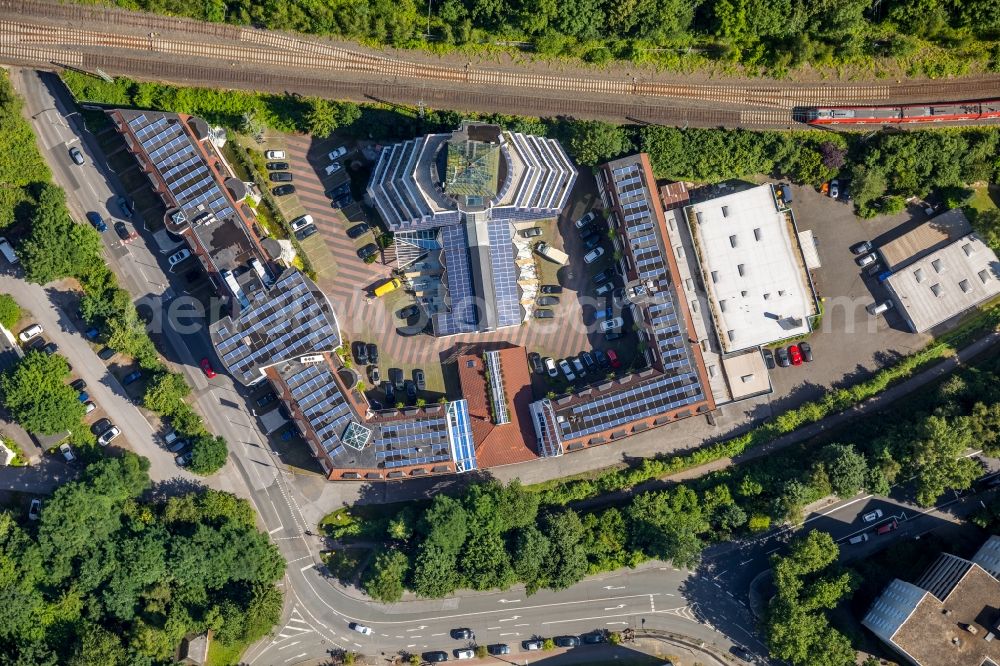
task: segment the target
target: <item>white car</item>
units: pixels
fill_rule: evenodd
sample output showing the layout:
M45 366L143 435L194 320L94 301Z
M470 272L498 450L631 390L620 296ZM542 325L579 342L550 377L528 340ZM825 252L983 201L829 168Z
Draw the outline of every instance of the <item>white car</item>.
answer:
M98 437L97 441L99 445L106 446L114 439L120 435L120 429L116 426L112 426Z
M22 342L26 342L43 333L43 327L39 324L34 324L21 331L18 337Z
M584 256L584 260L585 264L591 264L598 260L604 255L605 251L603 247L597 247L589 252Z
M543 646L543 641L539 640L529 640L522 642L522 649L530 651L541 650Z
M328 154L328 158L331 160L334 160L347 154L347 146L340 146Z
M29 520L38 520L40 516L40 512L42 504L41 500L37 498L31 500L28 515Z
M361 624L356 622L351 622L349 625L350 629L355 631L364 635L372 635L373 631L370 627Z
M875 263L877 261L877 257L874 253L870 253L862 256L856 260L857 264L861 267L865 267Z
M582 229L590 224L597 219L597 213L594 211L590 211L582 217L574 222L574 226L577 230Z
M549 376L552 377L558 377L558 372L557 367L555 361L550 357L545 357L543 362Z
M620 317L616 317L611 319L601 322L601 332L608 332L614 330L620 329L624 324L624 320Z
M576 377L572 369L569 364L565 359L561 359L558 363L559 367L570 382L575 381Z
M870 512L863 515L863 522L873 522L877 520L883 516L883 512L879 509Z
M881 314L891 309L894 305L893 301L889 300L869 304L866 308L869 313L874 316Z
M836 199L839 197L839 182L836 178L830 181L829 190L829 197Z
M286 153L282 150L269 150L265 152L265 157L269 160L282 160L286 158Z
M189 248L184 248L174 253L168 257L168 263L172 268L186 259L191 256L191 252Z
M314 223L313 217L309 214L305 214L291 221L290 226L293 231L297 231L309 225Z
M341 170L341 164L337 162L333 162L325 168L326 175L331 175Z
M90 414L92 412L96 409L96 407L95 403L91 401L88 401L83 404L85 404L86 414Z
M475 656L475 652L471 649L465 648L467 649L455 649L453 653L456 659L461 660L473 659Z
M76 459L74 455L70 446L68 443L64 443L59 446L60 451L68 463Z

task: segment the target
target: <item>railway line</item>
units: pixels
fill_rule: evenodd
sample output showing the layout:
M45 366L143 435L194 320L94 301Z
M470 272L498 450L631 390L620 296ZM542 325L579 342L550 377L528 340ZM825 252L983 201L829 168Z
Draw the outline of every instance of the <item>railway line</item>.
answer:
M788 126L802 119L801 107L825 105L884 104L897 99L940 99L944 87L952 100L1000 95L1000 76L944 82L800 85L756 82L749 85L734 83L700 84L648 80L646 75L611 78L578 72L571 75L481 66L424 63L273 31L172 18L106 7L21 0L0 0L0 59L38 66L57 62L80 67L99 59L111 73L214 85L221 84L334 96L347 89L366 99L399 99L401 103L445 103L451 108L468 108L464 100L481 99L488 103L475 109L544 115L552 112L607 118L636 120L640 114L652 122L686 122L762 126ZM527 100L524 106L514 107L509 100ZM189 69L191 59L199 63L196 70Z

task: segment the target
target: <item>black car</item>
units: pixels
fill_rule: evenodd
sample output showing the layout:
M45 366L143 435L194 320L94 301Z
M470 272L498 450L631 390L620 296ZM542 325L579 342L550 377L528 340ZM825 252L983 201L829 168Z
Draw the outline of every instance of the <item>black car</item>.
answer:
M773 352L769 349L762 349L763 356L767 369L774 369L776 366Z
M265 165L267 170L272 171L283 171L289 169L289 164L286 162L269 162Z
M112 358L116 354L115 350L111 348L106 346L98 353L99 358L106 361Z
M607 331L604 336L606 341L612 341L617 340L623 337L623 334L620 329L616 330Z
M378 346L374 343L368 343L367 346L368 362L372 364L377 364L379 357Z
M134 205L126 196L117 196L116 203L123 217L127 218L131 218L134 213Z
M338 197L331 202L331 207L336 209L339 208L345 208L354 203L353 197L349 194L345 194Z
M596 361L600 368L605 369L610 368L610 362L606 354L602 349L596 349L593 351L593 355Z
M273 195L278 196L283 196L292 194L296 191L294 186L286 184L287 185L281 185L274 187L271 191Z
M580 358L586 367L588 372L594 372L597 368L597 363L593 357L590 352L585 351L580 354Z
M353 346L353 353L355 358L355 362L359 365L366 365L368 362L368 354L367 345L362 342L355 342Z
M350 227L347 231L348 238L355 239L359 237L368 232L370 228L368 224L364 223L361 223Z
M534 372L540 374L544 374L545 370L540 354L536 352L532 352L528 354L528 358Z
M357 255L360 259L365 260L377 254L378 252L378 246L372 243L369 243L361 248L357 251Z
M855 244L850 246L850 250L853 254L858 255L868 253L872 251L874 246L872 242L867 240Z
M418 306L414 305L410 305L401 309L396 313L398 318L406 320L419 314L419 310Z
M70 383L70 387L79 392L84 390L87 386L86 382L81 378L79 378Z
M115 231L119 238L123 240L127 240L131 237L131 233L125 223L121 221L117 221L114 225Z
M475 638L474 632L468 628L457 628L450 631L451 638L458 640L469 640Z
M269 179L273 182L291 182L293 179L293 175L288 172L272 172L268 174Z
M600 644L606 642L606 636L601 632L596 631L591 633L583 634L581 637L583 644Z
M58 345L54 342L50 342L41 348L41 350L50 356L54 354L58 351Z
M402 369L398 368L389 368L389 380L397 390L402 390L404 386L404 377Z
M417 388L414 382L408 379L405 383L405 388L407 396L408 402L411 404L415 403L417 399Z
M555 305L559 303L559 297L555 296L542 296L537 298L536 299L536 304L540 306L550 306Z
M775 354L777 358L777 362L780 367L787 367L791 365L790 358L787 349L783 347L780 347L775 350Z
M418 368L413 371L414 381L418 390L425 390L426 386L425 379L425 374L423 370Z
M540 292L544 294L561 294L563 291L563 287L558 285L544 285L540 288Z
M487 650L488 654L496 656L503 655L508 655L511 651L509 645L505 644L492 644L487 646Z
M111 428L113 424L108 418L101 418L90 427L92 434L98 436L102 434L107 430Z
M802 358L805 362L809 362L813 361L813 354L811 349L811 345L807 342L802 342L798 344Z
M607 268L593 276L592 280L594 284L599 285L604 283L612 279L614 275L614 270Z
M302 241L310 237L318 232L318 228L313 224L310 224L294 232L297 240Z
M424 661L434 663L444 662L448 660L448 654L443 651L432 651L430 652L426 652L421 655Z
M601 240L601 236L596 233L591 233L586 236L582 239L583 247L584 251L589 251L594 249L600 244Z
M391 406L395 404L395 390L392 383L387 381L382 386L386 401L387 405Z
M545 319L554 318L554 312L550 309L546 309L534 309L533 316L537 319Z
M265 394L258 398L255 402L258 407L264 407L276 400L278 396L275 392L272 391Z
M580 638L576 636L558 636L553 639L553 641L557 647L566 648L573 648L580 645Z

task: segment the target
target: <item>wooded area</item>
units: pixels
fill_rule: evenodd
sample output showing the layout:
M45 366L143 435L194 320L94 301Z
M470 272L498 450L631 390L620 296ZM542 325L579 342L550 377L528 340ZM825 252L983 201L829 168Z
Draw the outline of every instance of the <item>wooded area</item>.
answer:
M199 4L173 0L115 0L119 6L205 20L352 38L392 46L448 48L465 45L515 45L548 56L572 55L599 64L615 58L685 69L708 63L735 63L777 74L803 64L826 66L848 63L870 63L875 59L905 59L909 69L938 76L966 71L972 64L1000 67L1000 55L994 42L1000 34L1000 8L991 0L891 0L873 5L869 0L832 0L809 2L798 0L567 0L441 0L424 5L421 0L285 0L210 0Z
M39 520L21 528L11 512L0 512L0 634L0 663L39 666L115 666L174 663L181 638L214 629L214 639L228 645L244 645L265 635L280 618L283 597L274 583L283 575L285 562L266 534L256 531L252 506L230 494L206 489L167 498L155 491L149 496L148 460L127 452L122 458L108 458L87 466L80 480L63 484L44 503Z

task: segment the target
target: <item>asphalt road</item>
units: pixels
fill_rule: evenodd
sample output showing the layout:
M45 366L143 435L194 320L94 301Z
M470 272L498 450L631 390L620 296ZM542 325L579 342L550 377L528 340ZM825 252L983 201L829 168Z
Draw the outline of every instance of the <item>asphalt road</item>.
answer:
M210 430L229 440L231 459L224 469L205 483L251 499L260 514L260 525L279 546L289 563L284 584L287 593L285 620L274 636L251 649L245 660L259 664L298 662L327 657L330 650L349 649L367 653L453 649L461 646L447 636L450 629L465 625L475 629L479 642L509 642L515 650L529 637L585 632L597 628L621 629L626 627L660 629L728 650L733 643L726 635L743 636L737 641L750 642L748 610L734 601L728 610L729 624L720 632L699 620L699 601L685 597L687 573L661 565L588 580L560 593L545 592L529 597L520 589L430 601L422 600L382 606L352 595L324 576L318 564L322 543L304 532L314 524L304 518L299 504L307 501L295 487L296 477L282 469L258 429L247 403L247 394L225 374L208 381L197 366L197 359L212 356L207 330L202 326L179 332L169 325L162 330L169 349L162 350L185 373ZM106 171L97 143L82 128L65 90L49 76L25 70L13 72L14 85L27 102L26 109L57 182L66 189L70 208L81 219L86 210L117 212L113 202L120 189L114 175ZM130 448L151 460L151 477L183 489L201 481L175 466L172 456L157 444L152 427L111 377L70 318L58 307L62 293L26 283L15 276L2 276L0 287L24 300L73 365L94 390L93 396L120 428ZM183 287L164 269L154 241L136 224L142 240L122 246L111 231L105 233L105 257L126 288L136 297L150 297L166 312ZM44 492L53 485L35 477L0 475L0 485ZM68 148L79 144L88 162L81 168L69 162ZM348 621L360 621L374 628L371 637L348 630Z

